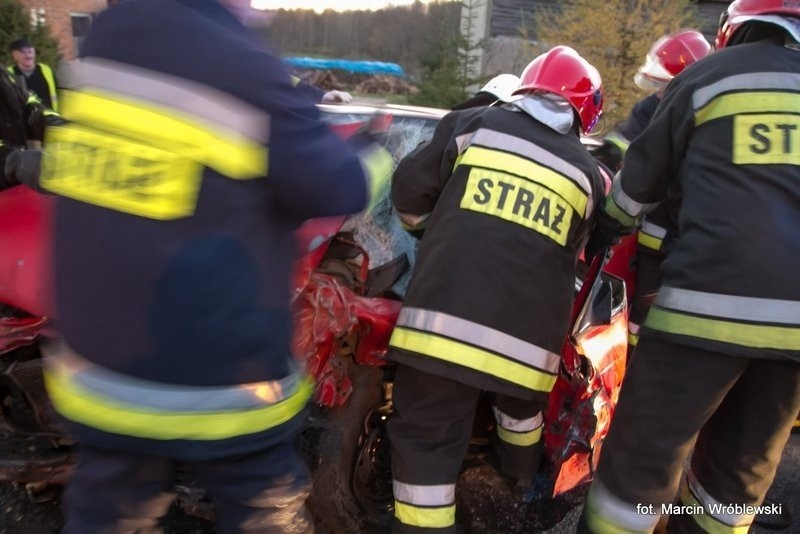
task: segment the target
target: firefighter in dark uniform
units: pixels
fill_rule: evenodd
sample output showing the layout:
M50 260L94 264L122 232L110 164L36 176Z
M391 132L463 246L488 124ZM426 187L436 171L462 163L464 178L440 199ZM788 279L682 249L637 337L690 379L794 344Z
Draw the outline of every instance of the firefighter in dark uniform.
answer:
M493 394L493 410L497 422L494 451L499 469L512 480L529 483L537 470L542 445L543 401L555 382L568 327L577 259L593 223L593 216L604 192L597 164L580 142L578 133L590 131L600 115L603 97L599 72L569 47L557 47L535 59L525 70L517 93L523 97L505 105L453 111L441 120L432 139L401 160L392 180L392 201L407 228L426 226L408 292L390 342L389 358L399 363L393 390L393 414L389 424L395 504L395 529L400 532L455 532L455 483L469 443L478 398L483 391Z
M638 137L649 123L664 94L667 84L686 67L709 54L712 48L700 31L684 29L662 37L653 44L648 52L645 62L634 77L634 81L640 88L654 92L635 104L628 116L606 139L616 145L619 155L623 158L631 141ZM638 340L638 332L661 284L660 266L672 242L677 236L677 209L679 205L679 191L673 191L672 201L662 203L647 215L637 233L636 280L629 320L629 348L633 350ZM621 160L614 170L620 170Z
M307 532L311 528L303 510L310 481L293 445L312 386L290 356L290 277L294 255L294 230L307 218L355 213L370 205L390 179L392 164L390 153L364 136L346 144L323 123L315 106L292 86L287 70L245 27L250 0L133 0L116 4L98 16L61 95L61 109L69 124L47 130L48 154L40 185L59 196L55 218L55 275L59 328L64 340L45 349L45 384L55 407L68 424L77 444L77 466L65 493L67 533L150 532L171 504L176 471L185 472L207 490L217 506L217 532Z
M795 135L800 107L800 5L776 0L738 0L722 15L715 53L691 66L672 81L649 127L629 146L624 165L601 214L597 231L592 237L592 249L599 250L615 234L634 228L638 219L664 197L676 181L682 189L678 239L663 265L664 282L647 318L625 382L583 515L581 529L590 532L650 532L670 505L682 507L668 519L669 532L747 532L772 480L800 404L800 237L800 188L798 184L800 137ZM694 446L686 483L675 504L685 460Z

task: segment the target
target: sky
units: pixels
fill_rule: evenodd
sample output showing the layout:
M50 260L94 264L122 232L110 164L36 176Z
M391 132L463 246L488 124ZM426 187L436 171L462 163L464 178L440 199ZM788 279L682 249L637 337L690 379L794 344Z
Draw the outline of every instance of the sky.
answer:
M369 9L376 10L391 5L403 5L412 4L415 0L252 0L252 6L261 9L313 9L318 12L331 8L339 11L361 9ZM429 0L421 0L426 3Z

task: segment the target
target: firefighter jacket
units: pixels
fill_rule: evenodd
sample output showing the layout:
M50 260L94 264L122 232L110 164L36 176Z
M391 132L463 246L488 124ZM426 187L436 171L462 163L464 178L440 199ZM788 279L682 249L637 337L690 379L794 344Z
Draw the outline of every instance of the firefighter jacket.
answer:
M597 164L573 131L562 135L527 115L510 109L490 107L450 112L441 120L431 141L417 148L399 163L392 180L392 202L408 226L426 225L406 298L390 343L390 357L396 361L484 389L527 399L549 392L555 381L568 328L575 283L575 266L603 191Z
M660 204L648 213L639 230L637 237L640 253L651 254L662 259L670 241L676 237L677 231L677 212L680 195L676 189L670 196L671 202ZM631 141L637 138L648 125L658 106L660 99L655 92L635 104L626 118L606 139L613 142L620 150L623 157L626 153Z
M362 211L391 176L391 155L377 144L347 144L320 121L318 110L293 88L282 61L268 53L220 3L214 0L143 0L119 3L97 17L60 100L67 125L47 129L48 163L43 171L42 187L59 195L55 220L55 273L58 320L65 344L52 348L45 359L47 388L57 411L72 423L78 442L193 460L219 457L266 448L295 430L312 388L290 356L290 275L294 257L294 230L306 218Z
M796 113L800 106L800 52L764 41L728 47L689 67L672 81L648 128L630 145L623 168L604 206L599 228L601 234L618 234L635 227L638 218L667 197L674 183L680 187L682 195L678 232L680 236L662 266L665 281L644 326L688 344L746 356L775 358L800 356L800 284L796 283L800 265L800 188L798 184L800 137L796 132L800 123Z

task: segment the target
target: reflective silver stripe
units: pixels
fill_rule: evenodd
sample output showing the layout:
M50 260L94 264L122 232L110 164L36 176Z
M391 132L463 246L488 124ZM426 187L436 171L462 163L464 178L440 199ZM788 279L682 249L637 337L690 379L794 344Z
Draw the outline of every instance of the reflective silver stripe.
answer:
M479 145L513 153L545 165L570 179L579 185L589 197L588 205L592 205L592 188L590 179L580 169L549 151L529 141L504 133L485 128L479 128L459 146L460 152L464 151L471 145Z
M515 432L529 432L543 426L543 415L541 411L532 418L524 419L516 419L501 411L497 408L493 407L494 416L498 424L504 429Z
M625 193L621 186L620 173L617 174L612 184L611 192L611 196L615 204L628 215L633 218L637 218L644 213L652 210L658 203L647 204L638 202L633 199Z
M731 76L695 91L692 97L693 106L696 111L703 107L716 97L728 91L744 90L751 91L775 89L780 90L800 91L800 74L794 74L786 72L759 72Z
M654 506L654 514L642 513L641 504L639 508L634 504L627 503L610 493L598 478L595 478L591 486L586 505L589 509L590 514L596 514L616 526L636 532L652 532L661 517L661 511L659 506Z
M416 485L403 483L395 480L393 482L393 490L395 499L408 504L419 506L446 506L455 503L455 484L429 485Z
M144 101L163 105L186 114L195 119L208 123L215 128L222 128L230 135L242 134L252 140L262 144L267 143L269 135L269 115L263 111L218 89L163 73L99 58L87 58L65 67L65 86L70 88L91 87Z
M690 469L687 473L687 482L690 490L704 508L706 513L725 524L733 527L750 525L755 518L755 514L741 514L721 513L727 503L722 503L711 496L699 482ZM713 509L721 510L718 513L714 513Z
M630 321L628 323L628 329L631 334L637 335L639 334L640 326L637 324Z
M397 321L397 325L433 333L459 340L486 350L501 354L525 364L554 374L558 372L561 356L537 346L483 325L447 314L413 307L404 307L401 311Z
M126 405L166 412L190 413L195 412L219 412L260 408L274 404L290 397L296 393L300 384L300 377L296 372L281 380L257 382L226 387L197 387L154 382L140 379L121 374L90 362L60 343L43 351L45 367L51 372L69 376L69 380L94 393Z
M647 234L658 238L663 240L666 236L667 230L664 228L648 221L645 221L641 227L641 231Z
M794 301L749 297L710 293L671 287L661 287L655 304L664 308L714 317L745 321L786 324L791 325L800 325L800 301Z

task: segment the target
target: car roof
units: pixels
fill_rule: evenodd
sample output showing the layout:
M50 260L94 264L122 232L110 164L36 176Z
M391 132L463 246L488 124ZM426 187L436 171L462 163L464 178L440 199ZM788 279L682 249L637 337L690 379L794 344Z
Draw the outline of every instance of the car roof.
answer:
M362 114L369 115L379 112L385 112L396 116L439 119L448 113L450 110L429 107L393 104L390 104L378 99L358 99L349 104L318 104L318 108L326 113L337 114Z

